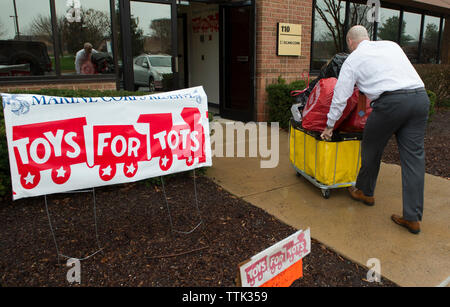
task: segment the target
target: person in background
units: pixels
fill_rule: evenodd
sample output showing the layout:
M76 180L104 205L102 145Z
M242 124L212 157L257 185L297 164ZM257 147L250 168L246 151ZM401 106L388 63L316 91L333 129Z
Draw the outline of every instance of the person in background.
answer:
M79 74L93 74L95 73L95 69L93 64L91 61L91 57L92 53L97 53L97 52L90 43L86 42L83 49L79 50L76 54L75 61L75 65L76 73Z
M395 134L397 141L401 162L402 184L403 216L392 214L391 219L397 224L406 228L412 233L416 234L420 232L420 223L423 214L424 192L425 164L424 139L430 102L421 79L404 52L398 44L390 41L370 41L367 29L359 25L351 28L347 36L347 43L351 53L342 66L328 116L327 128L323 132L321 137L326 140L331 139L335 123L341 116L346 105L348 99L353 93L355 85L372 101L371 105L373 110L368 119L363 132L361 160L361 167L355 186L348 189L352 198L370 206L375 204L374 193L382 156L385 147L390 138Z

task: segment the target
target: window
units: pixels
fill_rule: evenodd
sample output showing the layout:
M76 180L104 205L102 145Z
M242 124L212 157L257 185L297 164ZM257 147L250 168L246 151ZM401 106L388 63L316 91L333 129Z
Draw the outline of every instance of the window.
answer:
M135 64L141 66L142 66L144 59L144 57L138 57L137 59L136 57Z
M439 41L442 41L441 18L408 11L407 7L390 8L382 7L380 11L380 20L377 24L369 22L367 18L370 8L361 1L315 0L314 19L311 65L311 71L320 70L336 53L346 51L345 30L355 25L362 25L366 27L372 39L398 42L413 64L422 63L440 63Z
M149 59L152 66L157 67L171 67L171 57L167 56L150 56Z
M0 76L4 77L55 75L52 22L50 15L50 4L48 0L33 0L35 1L22 0L6 1L2 0L0 3Z
M419 51L419 44L421 28L421 15L409 12L405 12L403 17L403 21L401 27L400 44L408 57L413 64L419 63L418 55Z
M335 54L346 51L344 34L345 12L345 1L323 0L317 0L315 8L314 30L313 53L311 70L320 70Z
M438 51L440 24L440 18L436 17L429 16L425 16L423 40L422 44L421 57L421 63L437 63L438 59Z
M130 4L132 24L132 51L134 56L144 53L151 54L171 54L171 6L167 4L148 3L144 2L131 1Z
M385 8L381 8L380 13L380 22L378 25L377 40L387 40L391 41L398 42L399 34L400 11Z
M56 10L61 52L60 59L61 75L74 74L92 74L100 72L96 69L83 70L83 66L95 61L93 54L102 52L106 57L110 56L112 61L113 50L112 50L110 5L108 0L55 0ZM86 43L92 44L92 53L86 52L84 47ZM78 64L78 68L75 63L76 57L79 51Z
M349 28L355 25L363 25L368 31L369 35L372 39L373 36L374 28L374 23L368 21L368 20L367 16L371 8L364 4L350 3Z

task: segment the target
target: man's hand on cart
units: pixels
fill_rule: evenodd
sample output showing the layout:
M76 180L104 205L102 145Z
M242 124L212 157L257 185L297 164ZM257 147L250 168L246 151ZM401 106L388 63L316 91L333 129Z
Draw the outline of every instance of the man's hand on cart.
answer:
M333 127L329 127L327 126L323 132L322 131L321 137L323 140L330 141L332 137L333 133Z

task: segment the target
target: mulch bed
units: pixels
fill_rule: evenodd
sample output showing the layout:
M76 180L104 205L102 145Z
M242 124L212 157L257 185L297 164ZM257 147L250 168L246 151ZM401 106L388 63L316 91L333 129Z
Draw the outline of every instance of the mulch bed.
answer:
M197 183L199 207L204 223L191 234L171 234L170 222L163 191L161 186L151 186L142 182L105 187L96 189L96 200L99 241L103 251L81 262L81 286L234 286L239 263L297 231L260 209L227 192L206 177L197 177ZM65 266L67 259L63 258L58 266L55 247L49 227L43 196L13 202L3 203L0 209L0 282L2 286L69 286L66 276L69 268ZM83 259L97 250L92 198L91 194L60 194L48 196L48 206L61 254ZM304 277L294 282L293 286L396 286L391 281L382 278L382 283L371 283L366 281L367 268L354 263L332 251L312 238L312 251L304 260ZM165 187L175 230L188 231L198 223L198 217L195 202L193 178L184 176L172 178L166 182Z
M450 146L450 124L449 126L450 109L446 108L437 111L433 116L431 122L428 123L425 139L426 172L430 174L446 178L450 178L450 156L448 153ZM397 144L394 136L388 143L385 149L382 160L387 163L391 163L400 165L400 161Z

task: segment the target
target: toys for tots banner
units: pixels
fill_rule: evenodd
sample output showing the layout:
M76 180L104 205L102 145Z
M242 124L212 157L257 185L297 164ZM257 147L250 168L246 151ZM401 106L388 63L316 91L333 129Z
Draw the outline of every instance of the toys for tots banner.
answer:
M86 188L135 181L212 165L207 106L207 97L202 87L196 87L172 92L146 96L70 98L25 94L2 94L7 139L12 181L13 199L69 191Z

